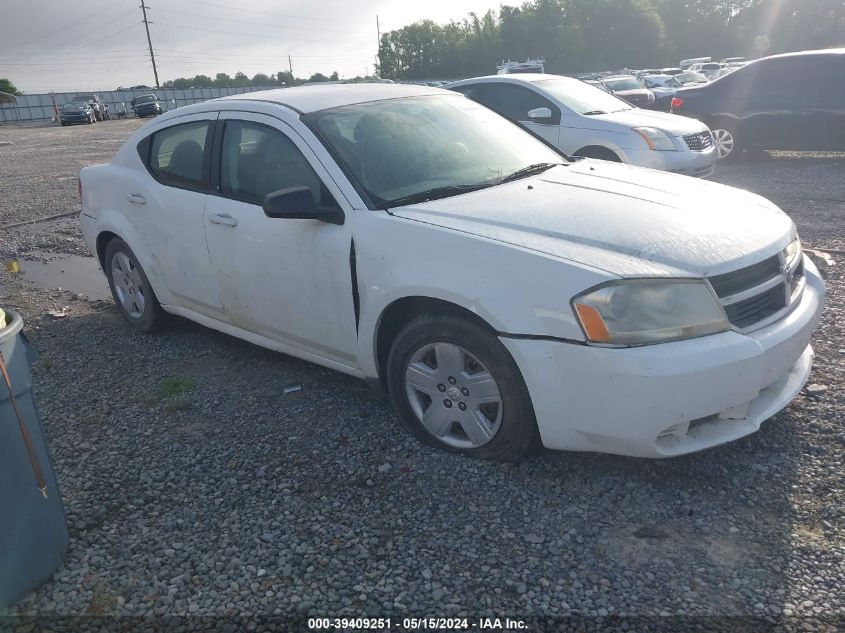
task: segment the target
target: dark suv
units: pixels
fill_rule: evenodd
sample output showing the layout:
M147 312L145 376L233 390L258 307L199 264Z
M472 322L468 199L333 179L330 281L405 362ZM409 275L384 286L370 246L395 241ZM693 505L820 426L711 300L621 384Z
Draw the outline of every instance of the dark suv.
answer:
M775 55L752 62L708 84L678 90L672 102L672 113L698 118L712 129L720 158L725 158L742 149L772 149L808 151L845 151L845 48Z
M155 94L145 94L134 97L132 100L131 105L136 117L143 117L156 116L162 112L161 104L158 98Z
M108 120L110 116L108 107L97 94L88 93L86 94L78 94L73 97L72 102L78 104L85 103L89 104L95 115L96 120L99 121Z

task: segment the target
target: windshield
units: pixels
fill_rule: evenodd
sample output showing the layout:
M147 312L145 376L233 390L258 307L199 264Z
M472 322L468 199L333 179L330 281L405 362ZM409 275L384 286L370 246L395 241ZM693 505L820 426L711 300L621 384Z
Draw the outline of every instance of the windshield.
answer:
M556 79L534 81L534 85L551 95L573 111L581 115L592 114L602 114L632 109L628 103L616 97L601 89L576 80Z
M438 95L387 100L351 105L312 113L306 117L320 131L324 142L333 150L376 207L386 208L393 202L410 203L404 199L436 189L441 198L474 188L493 185L520 170L543 163L562 163L563 157L516 125L486 108L460 95Z
M643 87L637 79L632 77L628 78L625 78L605 80L605 84L613 91L630 90L642 89Z
M667 75L660 75L656 76L649 76L642 78L647 88L660 86L679 87L680 85L673 76Z
M157 99L156 98L155 96L149 95L150 96L145 96L137 97L135 100L136 103L146 103L153 102Z
M77 103L66 103L61 106L62 111L70 111L83 110L87 109L87 105L81 105Z

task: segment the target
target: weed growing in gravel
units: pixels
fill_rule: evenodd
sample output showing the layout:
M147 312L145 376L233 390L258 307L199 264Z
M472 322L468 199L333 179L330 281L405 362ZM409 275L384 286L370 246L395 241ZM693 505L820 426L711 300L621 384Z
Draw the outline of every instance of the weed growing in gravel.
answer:
M166 401L165 408L166 412L173 412L189 408L190 404L186 402L183 398L188 395L193 388L192 380L180 378L170 378L161 381L155 391L146 395L142 402L148 406L153 406Z

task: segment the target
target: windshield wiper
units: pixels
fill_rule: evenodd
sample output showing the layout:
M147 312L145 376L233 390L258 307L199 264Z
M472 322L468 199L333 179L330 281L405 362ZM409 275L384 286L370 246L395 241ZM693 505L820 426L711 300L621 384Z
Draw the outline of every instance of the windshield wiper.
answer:
M585 116L600 115L607 114L607 112L602 110L592 110L594 111L589 111L582 114Z
M563 165L563 163L536 163L516 171L500 179L498 184L509 182L544 172L551 168L559 165Z
M486 183L469 184L449 185L437 187L420 192L385 201L374 206L378 209L385 209L434 200L469 192L493 186L497 182L484 182Z

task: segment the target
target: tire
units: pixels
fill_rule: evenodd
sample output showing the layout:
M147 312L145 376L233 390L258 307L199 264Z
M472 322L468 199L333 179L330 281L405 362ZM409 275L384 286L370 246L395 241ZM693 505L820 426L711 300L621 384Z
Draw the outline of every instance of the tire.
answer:
M622 162L619 156L613 151L604 147L595 146L591 147L585 147L575 153L575 156L597 159L612 162Z
M723 160L736 159L741 153L742 149L734 127L718 123L713 125L711 129L716 147L718 159Z
M390 349L386 369L389 394L401 421L416 438L438 448L466 454L478 458L510 462L518 461L535 445L539 437L529 393L516 363L493 332L467 319L446 314L422 315L408 323L397 335Z
M152 331L162 324L165 315L143 270L133 252L123 240L114 237L107 245L104 258L106 274L111 292L118 309L126 321L134 328L143 331Z

